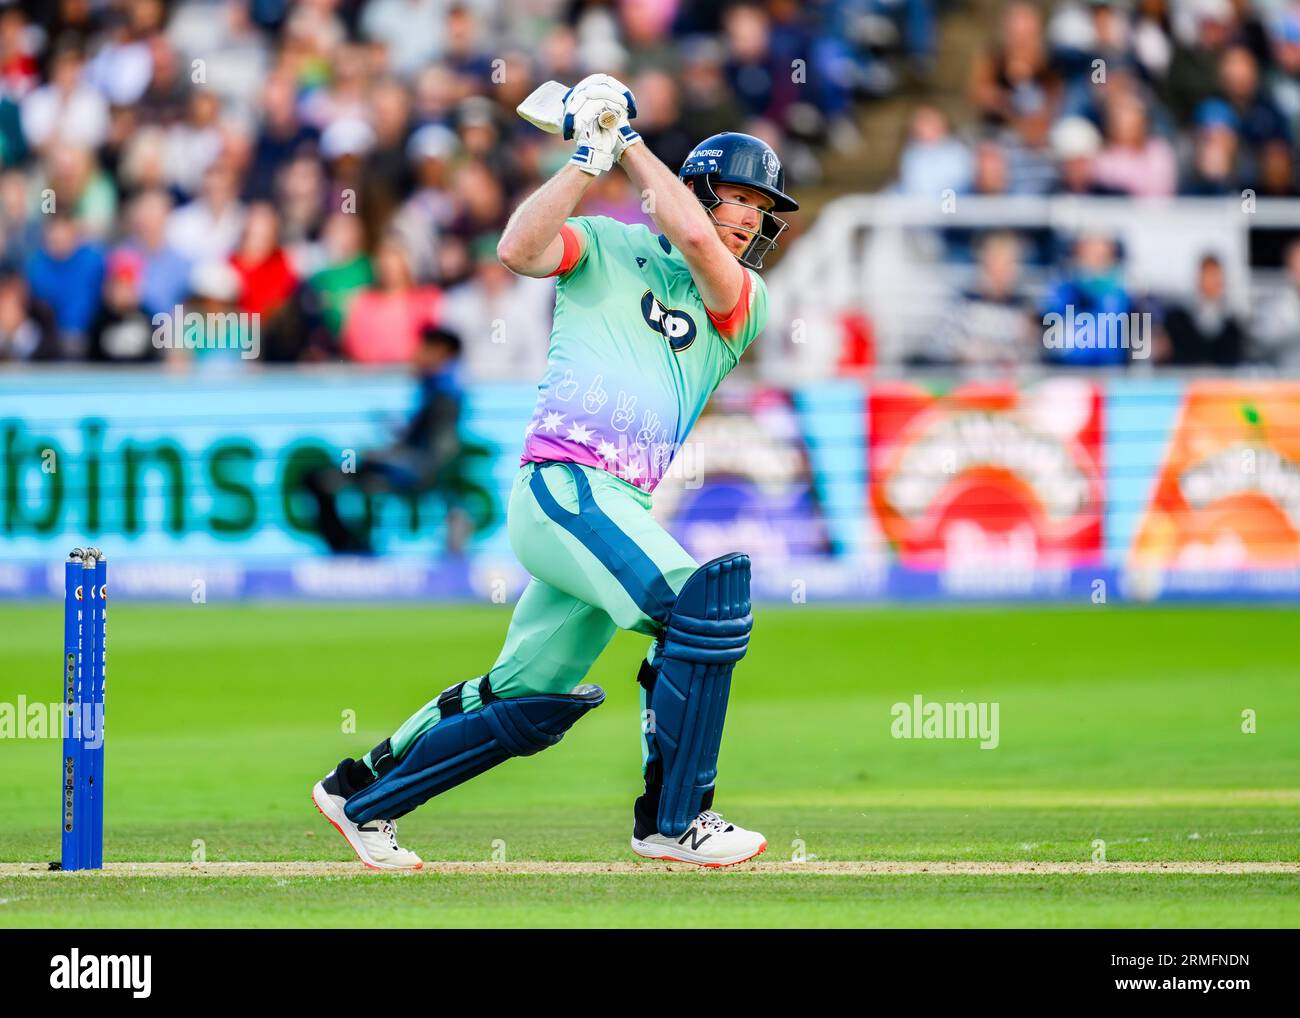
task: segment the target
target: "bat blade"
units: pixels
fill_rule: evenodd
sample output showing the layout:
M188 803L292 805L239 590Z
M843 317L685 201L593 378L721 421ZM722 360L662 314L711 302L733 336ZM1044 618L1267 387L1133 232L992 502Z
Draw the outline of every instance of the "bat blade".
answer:
M563 83L551 80L542 84L526 97L517 107L517 112L520 117L548 133L557 134L562 130L564 115L564 98L569 88Z
M564 83L551 80L539 86L516 107L519 116L547 133L557 134L562 132L564 117L564 99L570 89ZM617 125L621 111L615 107L611 106L599 116L600 127L611 129Z

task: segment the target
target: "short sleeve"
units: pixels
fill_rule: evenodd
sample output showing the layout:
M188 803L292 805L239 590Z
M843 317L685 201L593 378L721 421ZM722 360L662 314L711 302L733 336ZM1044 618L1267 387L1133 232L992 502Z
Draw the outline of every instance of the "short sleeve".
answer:
M746 350L766 324L768 309L766 284L754 270L746 268L744 283L735 308L724 317L708 312L710 320L738 356Z
M596 249L598 234L590 217L570 217L561 228L560 235L564 243L564 253L560 264L551 275L563 278L569 278L582 269L592 258L592 252Z

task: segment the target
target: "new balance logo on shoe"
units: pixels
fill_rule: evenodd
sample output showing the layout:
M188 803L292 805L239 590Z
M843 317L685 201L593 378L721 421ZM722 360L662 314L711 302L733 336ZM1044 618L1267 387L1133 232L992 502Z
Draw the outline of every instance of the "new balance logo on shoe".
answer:
M698 827L693 826L679 839L678 844L685 844L687 838L691 838L691 843L690 847L692 851L698 850L701 845L712 837L712 833L706 833L701 837L697 837L699 831Z

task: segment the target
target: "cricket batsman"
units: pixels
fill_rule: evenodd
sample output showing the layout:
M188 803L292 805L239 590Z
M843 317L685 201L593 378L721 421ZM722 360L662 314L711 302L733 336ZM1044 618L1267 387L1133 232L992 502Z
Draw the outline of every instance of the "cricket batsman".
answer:
M619 627L653 638L640 670L644 793L635 800L632 851L643 857L720 867L746 861L766 849L765 836L727 821L711 807L732 669L745 653L751 628L749 557L735 552L700 565L652 518L651 496L712 394L766 323L767 294L757 270L788 224L772 213L799 208L784 188L784 171L773 149L756 137L727 131L700 142L675 175L650 152L629 122L637 113L632 93L618 79L596 73L563 94L563 134L577 142L572 158L515 211L498 244L499 259L516 274L558 278L548 359L507 508L510 546L532 577L515 608L501 652L487 673L448 687L359 760L345 759L313 788L313 800L369 867L418 870L422 860L398 843L393 821L431 798L515 756L528 756L558 743L566 730L604 701L604 691L583 679ZM603 217L572 217L589 186L617 163L644 196L660 234Z

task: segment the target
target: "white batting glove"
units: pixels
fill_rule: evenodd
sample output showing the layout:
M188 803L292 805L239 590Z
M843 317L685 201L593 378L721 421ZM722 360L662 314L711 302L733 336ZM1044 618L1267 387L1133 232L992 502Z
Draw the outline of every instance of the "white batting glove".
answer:
M564 100L564 112L563 137L568 140L580 135L582 124L591 120L596 113L611 108L621 111L629 121L637 115L635 100L630 89L617 79L605 74L593 74L584 79L570 89Z
M614 130L616 141L613 153L614 162L620 161L625 150L629 147L642 141L641 135L624 120Z
M614 151L618 141L618 136L615 131L599 127L593 116L592 124L584 129L578 136L578 143L569 161L581 170L594 176L610 169L615 161Z
M628 123L626 111L621 107L607 101L587 101L576 115L575 130L579 138L598 138L602 150L605 140L601 135L606 134L613 134L611 154L614 162L619 161L628 146L641 142L641 135ZM607 112L613 112L617 119L612 127L606 127L601 124L601 117Z

